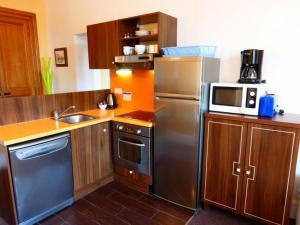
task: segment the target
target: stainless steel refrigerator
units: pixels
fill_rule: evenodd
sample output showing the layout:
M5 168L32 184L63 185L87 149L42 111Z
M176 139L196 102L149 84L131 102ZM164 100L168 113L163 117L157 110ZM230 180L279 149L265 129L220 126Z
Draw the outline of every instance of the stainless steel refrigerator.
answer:
M153 191L156 196L191 209L196 209L199 207L201 183L202 151L204 127L204 113L208 108L209 82L219 82L219 72L220 64L219 59L215 58L195 57L169 57L167 58L156 58L154 62L155 78L155 116L154 139L154 170L154 184Z

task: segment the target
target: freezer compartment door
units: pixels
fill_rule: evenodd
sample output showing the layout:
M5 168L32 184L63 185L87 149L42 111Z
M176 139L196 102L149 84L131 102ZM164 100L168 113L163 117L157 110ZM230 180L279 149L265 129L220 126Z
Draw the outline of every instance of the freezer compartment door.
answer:
M193 100L176 99L168 98L156 97L155 100L156 113L155 117L154 138L154 191L155 195L189 208L195 209L197 205L198 179L199 145L200 140L199 136L200 112L200 102Z
M160 93L166 93L183 95L194 96L199 96L200 92L202 71L202 61L200 57L186 57L184 58L160 58L155 61L155 92Z

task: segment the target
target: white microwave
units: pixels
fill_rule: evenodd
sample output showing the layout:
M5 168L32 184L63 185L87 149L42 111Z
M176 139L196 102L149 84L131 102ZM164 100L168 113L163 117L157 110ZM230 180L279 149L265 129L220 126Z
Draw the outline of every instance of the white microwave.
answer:
M209 110L212 111L231 113L249 115L258 115L259 109L259 103L260 97L266 94L266 88L264 84L250 84L228 83L211 83L210 91Z

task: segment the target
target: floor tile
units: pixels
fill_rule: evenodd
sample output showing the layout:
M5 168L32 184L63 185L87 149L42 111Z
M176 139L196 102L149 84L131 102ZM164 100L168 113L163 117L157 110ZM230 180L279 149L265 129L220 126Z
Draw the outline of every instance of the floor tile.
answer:
M99 208L94 205L90 204L89 202L84 200L81 200L73 206L72 207L80 213L86 216L92 220L101 224L102 225L128 225L128 224L122 221L113 215Z
M100 224L92 220L94 218L91 218L86 215L82 214L75 210L71 207L67 209L66 209L59 213L58 214L59 217L64 220L67 224L72 225L98 225Z
M182 220L181 220L170 215L168 215L162 212L160 212L156 214L152 219L154 221L158 223L158 224L165 225L183 225L187 222Z
M114 192L115 192L115 190L111 188L107 185L104 186L95 191L94 193L96 193L104 197L108 196L109 195Z
M187 225L229 225L227 224L234 225L261 225L263 224L248 219L230 212L212 207L211 206L208 210L204 210L199 212L191 219Z
M64 220L59 217L56 215L53 216L44 220L39 223L41 225L62 225L64 224Z
M158 211L153 208L149 206L135 200L123 194L116 192L112 194L107 198L133 211L145 216L149 218L153 216L153 215Z
M153 221L148 218L126 208L123 208L119 214L118 213L118 218L119 218L125 221L131 225L160 225L154 221Z
M95 205L100 208L113 215L117 214L123 207L119 204L116 203L112 201L107 198L104 197L100 194L96 192L94 192L85 197L84 199Z
M129 188L117 182L113 182L108 185L108 186L116 191L117 191L124 194L129 197L136 199L141 197L146 194L144 194L140 192Z
M193 214L193 212L184 208L180 207L168 202L158 198L154 196L146 195L145 195L139 199L139 201L161 211L166 212L166 214L168 214L178 218L185 221L189 220L190 218Z

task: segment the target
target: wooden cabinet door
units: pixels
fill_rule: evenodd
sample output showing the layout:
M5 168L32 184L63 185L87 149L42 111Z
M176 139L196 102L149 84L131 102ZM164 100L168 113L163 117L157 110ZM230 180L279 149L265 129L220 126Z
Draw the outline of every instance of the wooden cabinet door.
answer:
M78 129L71 131L72 146L73 168L74 184L75 198L79 198L93 191L106 182L111 180L113 176L112 156L111 152L110 147L109 123L107 122Z
M212 204L234 211L238 212L240 207L240 202L242 186L242 172L244 155L246 140L247 127L245 123L226 120L212 119L208 118L206 122L205 135L205 145L203 161L204 162L203 171L203 199L204 203Z
M0 76L1 88L3 96L22 96L33 95L41 93L41 80L38 48L37 39L36 23L34 14L1 8L0 9Z
M88 46L89 61L89 65L90 69L108 69L113 67L114 57L119 55L119 38L118 25L118 21L113 21L92 25L87 26Z
M297 156L298 146L295 146L296 140L296 129L254 124L249 124L248 129L248 139L245 164L244 189L242 207L242 213L247 216L260 220L269 224L287 224L288 222L289 212L291 201L290 201L294 184L289 182L294 180L295 167Z

